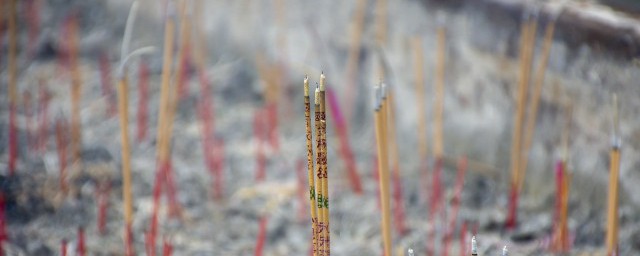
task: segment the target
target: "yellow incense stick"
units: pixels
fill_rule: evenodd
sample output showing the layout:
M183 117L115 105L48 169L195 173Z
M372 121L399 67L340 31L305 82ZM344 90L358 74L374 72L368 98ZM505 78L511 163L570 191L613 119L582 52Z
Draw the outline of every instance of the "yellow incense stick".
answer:
M124 212L124 218L126 226L129 227L132 222L133 210L132 210L131 175L130 165L131 161L130 154L130 148L128 132L128 86L126 70L125 70L118 83L119 113L121 136L121 148L122 164L123 186Z
M72 140L71 147L72 157L76 163L80 163L81 137L81 130L80 107L81 93L82 85L78 54L79 54L79 30L77 17L74 17L70 23L70 43L71 55L70 53L71 65L72 84L71 93L71 101L72 109L71 128Z
M523 150L520 168L521 172L518 182L518 187L522 188L528 165L529 153L533 137L539 104L539 100L544 82L546 69L554 33L555 23L553 22L549 22L546 27L543 47L540 55L540 59L536 73L531 101L530 113L527 118Z
M321 126L321 136L322 136L320 145L322 146L323 156L322 164L323 174L321 180L323 186L322 191L324 195L323 207L323 211L325 224L325 251L326 255L330 255L330 216L329 205L328 176L328 160L327 162L328 155L326 131L327 124L326 123L326 113L325 94L326 90L325 83L325 78L324 74L321 74L320 79L320 84L319 88L320 92L320 104L319 104L321 113L322 113L320 122Z
M316 84L315 94L314 92L315 100L314 104L315 116L316 140L316 150L317 154L316 161L316 195L318 212L317 214L318 220L316 223L316 243L317 255L325 255L325 228L324 199L323 184L322 182L324 175L323 165L324 155L322 144L322 126L321 122L323 113L320 106L320 90L318 85Z
M312 137L310 101L309 88L309 84L308 77L305 77L304 82L304 94L305 114L305 118L306 136L308 173L309 193L309 199L311 216L312 226L312 248L314 256L317 255L317 244L316 233L315 233L317 229L316 225L317 221L317 210L315 202L316 200L314 181L313 147Z
M356 77L356 73L359 65L361 39L362 37L364 24L365 10L367 0L358 0L356 6L356 11L352 21L351 27L350 38L351 39L348 53L345 77L348 86L347 93L347 102L353 102L355 96L354 94L357 88ZM346 116L347 118L351 117L352 111L352 107L346 107Z
M437 60L435 82L434 123L434 146L433 151L436 158L440 158L444 155L443 140L443 125L444 103L445 62L446 50L446 37L445 39L446 32L444 26L439 26L437 30Z
M422 44L422 40L417 37L411 40L414 55L415 90L417 111L418 115L417 119L418 121L418 132L419 158L423 158L426 157L428 149L427 142L427 131L426 106L424 98L425 97L424 86L425 81L424 74L424 56Z
M614 108L613 133L613 141L610 153L610 167L608 199L607 216L607 225L606 240L607 256L617 255L618 239L618 187L620 156L621 141L619 135L618 104L617 99L617 95L614 94L613 99Z
M568 232L567 228L568 214L569 188L572 175L567 169L567 163L564 159L562 163L564 168L562 168L563 174L561 197L560 222L559 233L559 240L560 242L559 247L561 252L566 252L568 248Z
M376 92L376 107L374 115L375 129L376 141L378 156L378 165L380 193L380 197L382 209L382 221L381 219L384 255L391 255L392 250L391 237L391 217L389 196L388 167L386 156L384 132L384 114L386 110L384 105L384 101L382 98L382 90L380 86L376 86L375 90Z

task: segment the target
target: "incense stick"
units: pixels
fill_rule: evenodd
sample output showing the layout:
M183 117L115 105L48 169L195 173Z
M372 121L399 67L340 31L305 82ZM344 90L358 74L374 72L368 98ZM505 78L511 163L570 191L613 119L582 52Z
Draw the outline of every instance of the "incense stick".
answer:
M319 86L316 82L316 87L314 95L315 97L314 104L316 136L316 186L315 184L316 192L316 200L318 211L317 210L318 219L316 223L316 243L317 255L326 255L325 244L325 236L324 232L325 226L324 203L324 197L322 180L324 173L323 165L322 161L324 160L323 153L324 155L322 144L322 127L321 122L323 113L320 107L320 91Z
M8 19L9 39L8 80L9 111L10 111L9 122L9 158L8 167L11 177L15 174L18 157L18 136L16 115L17 101L17 35L16 12L17 14L16 5L16 0L9 0L9 15Z
M321 114L320 117L320 132L321 140L318 145L322 147L322 158L321 162L323 172L319 178L320 182L321 180L323 197L322 204L322 208L324 224L324 245L325 255L330 255L330 223L329 202L328 179L328 163L327 158L328 154L326 138L326 115L325 92L326 92L325 77L322 73L320 77L319 96L320 103L319 104Z
M69 41L70 47L70 54L69 59L71 66L72 83L71 92L71 107L72 111L71 120L71 151L73 162L76 163L81 164L81 148L82 138L80 109L82 89L82 83L79 62L79 28L77 14L74 13L69 24L70 37Z
M607 220L606 242L607 256L618 255L618 210L618 201L619 197L618 192L620 155L621 143L621 139L619 133L619 127L618 104L617 95L613 94L613 104L614 108L613 119L612 146L610 152L609 188L608 193Z
M445 68L446 46L446 31L442 23L437 29L437 53L436 51L437 60L435 81L434 124L434 146L433 150L435 158L440 158L444 155L443 140L443 126L444 104Z
M539 57L540 59L537 70L535 74L535 79L533 87L533 93L531 97L531 101L530 112L526 121L524 142L520 170L521 174L519 174L518 186L521 190L528 166L529 155L529 151L531 147L539 105L539 101L545 77L546 68L554 34L555 22L549 22L546 27L543 47Z
M138 72L139 72L138 79L138 93L139 101L138 99L137 118L137 128L136 139L138 143L142 142L146 138L147 134L148 112L148 108L149 90L148 86L149 72L148 64L146 59L142 58L139 63Z
M125 255L133 255L133 249L129 242L132 238L128 231L132 224L133 219L132 192L131 188L132 184L131 177L131 168L130 170L131 163L129 138L128 117L128 84L126 70L124 70L120 77L117 90L118 94L118 105L120 126L121 142L122 171L123 181L123 191L125 230Z
M385 130L384 126L387 125L384 123L386 114L385 100L383 96L384 92L380 86L376 85L375 89L376 95L376 107L374 115L375 129L378 158L378 163L380 191L380 199L382 207L382 217L381 221L384 253L384 255L391 255L392 249L390 228L391 230L391 219L389 195L389 187L388 176L389 178L386 147Z
M425 81L424 74L424 56L422 42L418 37L414 37L411 42L413 50L414 62L415 84L415 92L416 100L418 129L419 159L426 158L428 149L427 142L427 123L426 106L424 98L425 94L424 85Z
M395 126L395 110L394 93L392 89L388 87L387 94L387 107L386 105L388 120L386 126L388 129L388 134L390 143L389 145L391 150L390 159L394 182L394 199L395 197L394 213L397 231L401 237L406 231L406 227L404 221L404 206L402 198L402 191L400 177L401 177L400 173L399 156Z
M305 117L306 145L307 147L307 168L308 174L309 196L310 212L311 216L312 236L312 246L313 256L317 255L317 240L316 235L318 216L316 205L315 203L316 199L316 188L314 185L314 175L313 152L313 143L311 123L311 116L309 88L309 83L308 78L306 75L303 82L304 97Z

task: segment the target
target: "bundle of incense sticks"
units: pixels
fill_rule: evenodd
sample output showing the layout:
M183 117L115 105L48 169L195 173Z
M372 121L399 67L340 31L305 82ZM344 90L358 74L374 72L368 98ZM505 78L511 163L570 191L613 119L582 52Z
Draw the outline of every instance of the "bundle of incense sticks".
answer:
M43 154L46 149L49 133L48 135L48 131L49 119L48 121L49 104L51 96L47 90L45 85L44 79L40 80L39 91L39 95L38 116L39 120L38 129L38 151Z
M404 220L404 206L402 192L402 185L400 172L398 148L396 136L395 123L395 111L394 92L390 87L387 91L388 105L387 109L388 121L387 126L391 152L390 156L391 160L393 183L394 211L395 226L399 235L402 236L407 232Z
M607 256L618 255L618 209L618 197L619 199L618 191L621 141L619 133L619 120L617 95L613 94L613 104L614 108L613 119L612 146L610 152L609 188L608 193L607 218L606 244Z
M529 17L521 24L520 52L519 56L520 60L520 75L518 83L517 108L515 112L513 136L512 137L511 164L512 179L511 182L511 190L509 198L509 206L507 219L505 224L506 228L510 229L515 227L517 222L517 208L520 185L522 149L522 125L525 114L528 86L531 68L532 59L535 43L535 38L537 27L537 21L531 17Z
M333 120L335 124L334 127L338 135L340 143L340 155L345 163L347 170L350 183L353 190L356 194L362 194L362 187L359 175L358 175L356 163L352 149L349 140L347 123L344 119L335 92L331 88L327 88L326 92L327 94L329 108L332 114Z
M102 95L105 99L107 103L107 113L109 116L113 116L117 113L116 100L112 87L113 85L111 75L111 66L109 58L106 52L103 51L100 55L99 59L99 63L100 75L101 83Z
M18 136L16 115L17 99L17 32L16 15L17 11L16 4L16 0L9 0L9 15L8 19L9 39L8 80L9 112L9 158L8 167L10 175L14 175L16 170L18 155Z
M538 57L540 60L535 75L533 87L533 93L531 96L531 105L530 105L525 127L525 136L522 150L520 170L521 174L519 174L518 186L520 190L523 185L528 165L529 153L533 139L537 115L542 88L543 87L548 59L552 43L555 27L555 21L550 21L546 27L542 51ZM534 48L533 44L530 48Z
M266 110L262 109L264 110L259 110L255 112L254 117L254 135L256 142L256 170L255 181L258 182L264 181L266 174L266 159L264 145L264 127L266 122L264 114Z
M66 120L61 116L57 118L55 127L56 131L56 141L60 174L59 181L59 185L63 195L66 195L68 191L68 187L66 181L67 156L67 137L65 132L68 131L68 126Z
M382 207L382 220L381 220L384 254L385 255L392 255L391 232L391 220L389 186L389 180L387 145L387 113L388 115L387 107L386 86L382 84L375 86L376 98L375 111L374 116L376 140L378 156L379 178L380 188L380 199Z
M305 119L306 144L307 152L307 168L308 174L309 196L310 214L311 218L312 236L312 241L311 248L314 255L318 255L319 250L317 241L318 233L317 235L318 227L317 229L318 219L318 211L316 207L316 193L314 169L313 154L313 144L311 120L311 112L309 86L308 76L305 76L303 83L304 97ZM316 116L318 113L318 107L316 104Z
M146 139L147 133L147 127L149 111L148 109L149 93L149 69L148 64L146 58L142 58L139 63L138 72L138 95L137 122L137 127L136 140L140 142Z

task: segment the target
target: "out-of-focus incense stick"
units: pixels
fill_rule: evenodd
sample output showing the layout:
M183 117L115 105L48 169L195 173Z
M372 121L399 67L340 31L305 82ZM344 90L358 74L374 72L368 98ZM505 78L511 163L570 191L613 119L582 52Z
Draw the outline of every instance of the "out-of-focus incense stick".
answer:
M17 6L16 0L9 0L9 11L8 24L9 34L8 85L9 107L9 156L8 169L10 175L14 175L16 170L18 155L18 136L16 115L17 101L17 26L16 15L17 11L16 4Z
M401 236L405 234L406 228L404 221L404 208L401 184L401 179L399 159L399 153L396 136L395 117L395 113L394 90L387 86L387 102L386 106L388 122L385 126L388 128L389 146L391 151L390 158L394 188L393 187L394 201L394 211L395 226L399 235Z
M617 95L613 94L613 121L612 144L610 152L610 161L609 180L608 195L607 218L606 244L607 256L618 255L618 202L619 170L620 158L621 140L619 132L619 115Z
M317 144L322 147L322 159L320 162L322 166L322 172L319 176L322 186L323 199L322 202L322 208L324 224L324 255L330 255L330 219L329 202L328 179L328 152L326 138L327 140L326 131L326 106L325 99L326 91L325 78L324 74L320 74L319 98L320 102L319 105L321 114L320 117L320 143Z
M313 144L311 120L311 112L309 88L309 84L308 77L305 76L303 83L304 96L305 118L306 143L307 149L307 168L308 174L309 196L310 212L311 216L312 238L312 246L313 256L317 255L317 240L316 235L318 216L316 205L315 203L316 199L316 188L314 185L315 181L314 176L313 151Z
M126 70L122 70L124 72L119 79L117 91L118 93L118 105L120 126L121 142L122 171L123 181L123 191L125 230L125 255L133 255L133 249L129 242L132 238L130 232L133 219L133 212L131 171L130 167L131 163L128 122L128 84Z
M424 62L424 56L422 44L422 39L416 37L411 40L413 50L414 62L415 84L415 94L416 98L418 130L419 159L422 159L426 157L428 149L427 142L427 120L425 99L425 91Z
M535 76L533 91L531 98L531 105L529 111L530 111L527 117L525 129L525 135L522 155L518 185L520 189L522 188L528 165L529 150L530 150L534 133L541 92L544 82L546 69L549 55L553 39L555 25L555 21L551 21L546 26L542 52L540 53L538 67Z
M138 95L139 99L138 101L137 116L136 120L137 120L136 128L137 128L136 138L137 142L141 142L145 139L147 135L148 109L149 89L148 85L149 75L149 69L147 61L145 58L142 58L139 63L138 71L139 73L138 80Z
M348 104L345 113L347 118L353 117L352 115L355 103L355 93L358 86L356 73L357 73L360 59L361 39L364 31L365 11L367 0L358 0L356 4L356 11L351 24L349 36L350 36L350 41L348 54L346 67L345 80L347 83L346 102L354 104Z
M440 24L437 30L437 50L436 54L437 58L436 62L435 91L434 114L434 146L433 150L435 158L440 158L444 155L443 138L443 124L444 106L445 66L446 50L447 52L446 43L446 31L443 24Z

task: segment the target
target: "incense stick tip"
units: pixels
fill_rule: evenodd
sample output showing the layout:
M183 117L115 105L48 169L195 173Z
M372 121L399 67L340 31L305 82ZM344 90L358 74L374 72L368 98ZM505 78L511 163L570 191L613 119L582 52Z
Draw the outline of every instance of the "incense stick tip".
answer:
M477 255L477 244L476 237L474 236L472 236L471 243L471 251L472 255Z
M320 91L324 92L326 88L325 87L325 80L326 78L323 72L322 72L320 76Z

